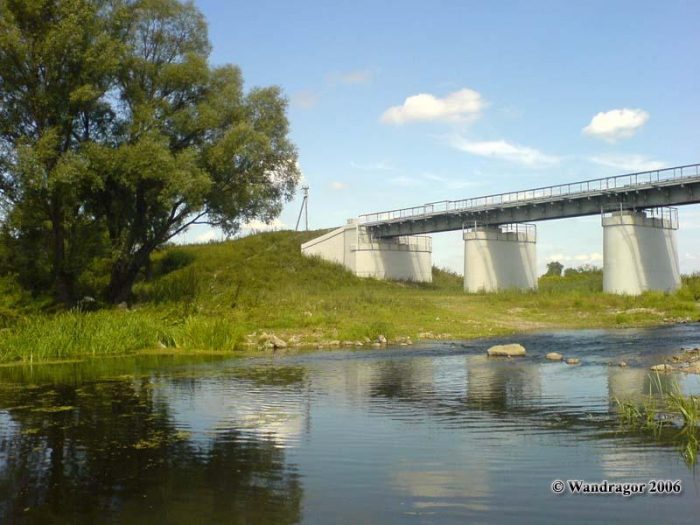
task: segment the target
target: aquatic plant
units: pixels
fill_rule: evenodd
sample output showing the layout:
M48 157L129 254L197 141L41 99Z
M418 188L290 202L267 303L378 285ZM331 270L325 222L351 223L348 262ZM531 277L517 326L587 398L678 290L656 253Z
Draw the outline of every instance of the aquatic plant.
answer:
M651 434L656 440L669 443L679 447L687 463L692 466L697 462L697 458L700 451L700 396L682 394L676 378L671 378L668 385L663 385L660 375L657 373L650 377L650 392L640 400L621 400L615 397L619 421L624 430Z

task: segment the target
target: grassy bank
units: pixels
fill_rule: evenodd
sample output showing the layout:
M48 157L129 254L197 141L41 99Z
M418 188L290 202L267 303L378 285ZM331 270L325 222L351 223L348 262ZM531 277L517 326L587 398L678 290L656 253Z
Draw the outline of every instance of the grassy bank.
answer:
M676 294L647 293L637 298L602 294L602 275L592 272L564 277L542 277L539 292L507 292L496 294L464 294L461 276L435 268L433 284L391 282L358 278L337 265L301 256L299 245L320 233L273 232L251 236L230 242L168 248L154 257L152 278L141 280L135 287L136 300L128 311L88 302L69 312L52 312L49 301L26 296L8 276L0 277L0 362L34 362L90 356L113 356L145 351L172 353L253 351L260 332L273 333L291 343L308 345L335 340L361 340L382 334L390 339L399 337L460 339L509 334L523 330L653 325L683 319L699 319L700 279L687 278L682 289Z

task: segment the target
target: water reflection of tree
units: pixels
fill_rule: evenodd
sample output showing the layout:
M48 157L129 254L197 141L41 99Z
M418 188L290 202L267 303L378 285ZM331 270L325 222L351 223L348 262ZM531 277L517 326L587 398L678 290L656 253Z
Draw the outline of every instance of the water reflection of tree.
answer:
M532 400L540 396L540 368L529 363L495 362L482 362L472 359L467 365L467 395L466 404L471 408L490 410L496 413L519 411L528 411L532 406Z
M370 397L402 400L419 402L426 399L426 384L431 387L433 382L431 367L429 371L430 375L426 382L427 373L421 366L426 364L421 360L413 359L411 360L391 360L375 364L375 375L372 380L370 391Z
M295 523L301 519L302 485L294 469L286 464L284 451L273 442L230 429L198 443L174 426L167 404L154 396L154 384L149 378L125 380L30 388L0 389L0 409L8 411L17 428L0 429L0 522L54 523L58 522L91 523L108 520L180 523L207 522L243 523Z

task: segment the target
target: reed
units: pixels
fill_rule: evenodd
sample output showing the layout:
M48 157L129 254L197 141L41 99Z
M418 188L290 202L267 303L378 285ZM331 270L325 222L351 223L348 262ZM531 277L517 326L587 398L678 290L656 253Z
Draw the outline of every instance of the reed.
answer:
M673 444L678 447L689 465L695 465L700 451L700 397L692 395L683 395L676 379L672 378L668 385L663 384L661 378L658 373L650 377L650 393L640 400L625 400L615 399L619 421L622 428L627 431L634 431L653 436L656 440Z

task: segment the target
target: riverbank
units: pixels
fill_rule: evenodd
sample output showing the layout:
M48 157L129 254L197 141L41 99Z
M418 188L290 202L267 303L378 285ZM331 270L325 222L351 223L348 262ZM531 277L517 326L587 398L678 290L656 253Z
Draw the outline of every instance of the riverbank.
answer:
M26 297L8 276L0 280L0 363L24 363L148 353L231 353L249 356L270 345L271 334L285 343L287 348L329 347L347 344L369 346L381 335L394 342L437 339L462 340L540 330L643 326L698 321L698 278L685 278L683 288L675 294L647 293L635 298L601 293L602 277L598 271L578 274L568 277L541 277L539 292L484 294L464 294L461 276L435 268L433 284L391 282L358 278L337 265L301 256L299 245L321 232L271 232L222 243L171 247L155 255L151 279L143 279L135 286L135 303L112 308L87 299L70 312L55 312L47 299Z

